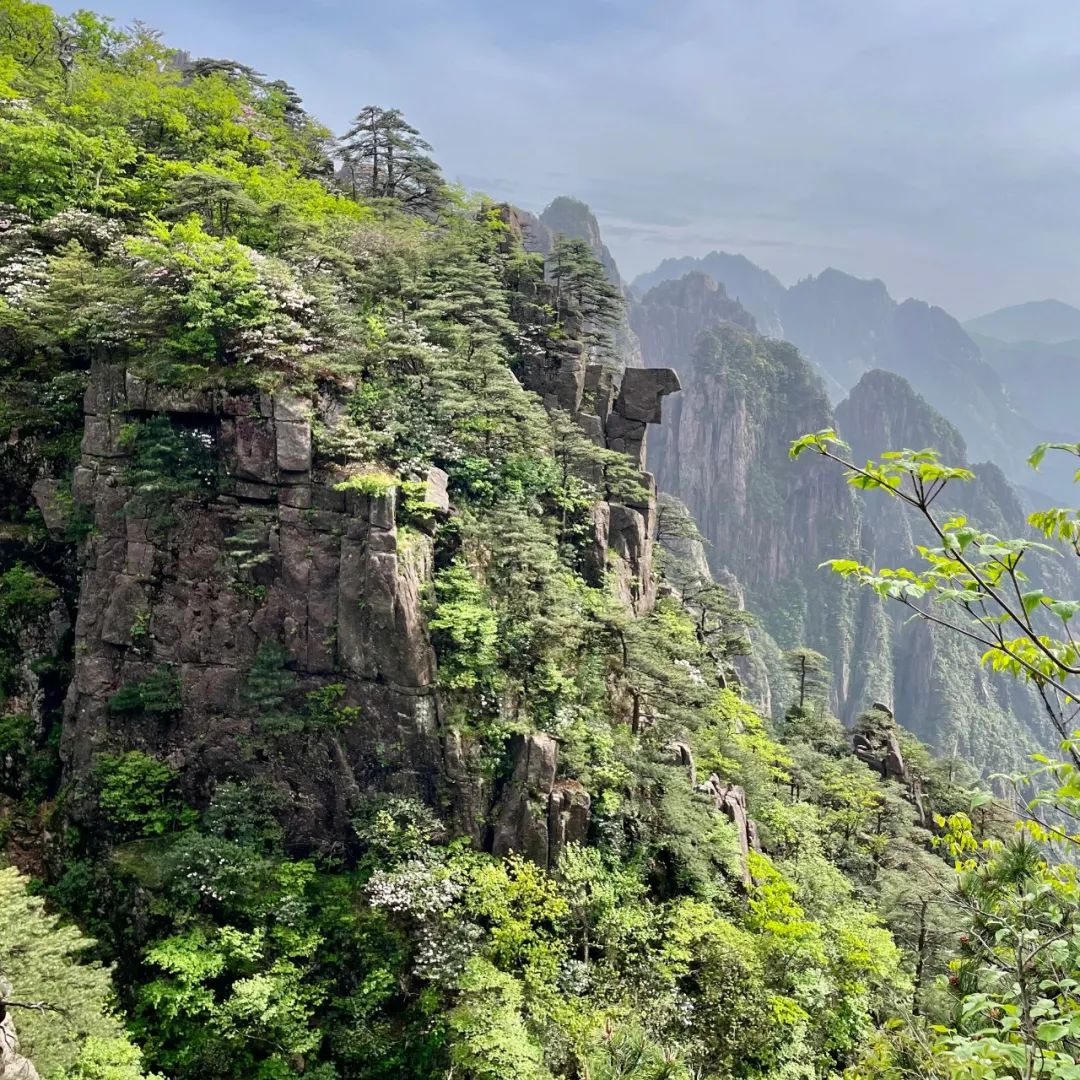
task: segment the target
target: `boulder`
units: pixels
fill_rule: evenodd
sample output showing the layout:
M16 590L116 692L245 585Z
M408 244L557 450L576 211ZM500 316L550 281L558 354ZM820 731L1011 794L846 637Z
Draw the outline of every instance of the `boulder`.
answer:
M446 514L450 513L450 503L448 491L449 476L445 471L436 467L430 467L425 476L425 487L424 502L440 513Z
M671 368L627 369L623 374L622 383L614 405L614 411L626 419L656 424L661 422L661 403L664 396L679 391L681 387L678 375Z
M12 1017L9 1012L0 1023L0 1080L39 1080L39 1075L32 1062L19 1052L19 1043Z
M722 781L717 774L712 773L706 782L697 786L697 790L710 798L715 809L726 816L735 828L740 850L740 859L744 884L748 887L751 883L748 858L750 850L760 850L756 824L748 817L745 791L741 786Z
M70 498L64 498L62 481L49 478L38 478L31 487L31 493L43 517L47 529L53 539L62 539L71 520L72 503Z

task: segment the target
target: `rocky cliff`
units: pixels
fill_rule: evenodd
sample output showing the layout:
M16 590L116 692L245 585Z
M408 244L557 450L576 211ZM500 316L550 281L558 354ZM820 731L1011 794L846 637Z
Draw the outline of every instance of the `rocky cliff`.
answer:
M330 425L341 404L332 392L322 395L180 391L148 383L121 364L101 361L92 370L85 398L85 432L73 486L74 503L87 514L71 683L61 744L66 776L72 783L88 776L99 753L137 748L167 761L189 779L196 802L227 777L271 781L288 810L287 834L301 847L319 847L347 837L359 797L377 791L413 796L438 809L458 835L547 862L566 838L583 838L590 798L580 785L556 778L557 743L541 733L516 742L505 788L494 786L468 738L443 723L436 660L424 619L433 566L433 541L423 528L408 527L399 485L350 485L351 472L319 455L311 427ZM656 532L655 482L643 469L647 426L660 422L660 400L680 387L673 371L629 369L621 377L591 363L572 334L550 341L524 368L524 383L551 408L570 414L594 443L624 455L640 482L636 501L604 501L594 509L591 565L598 578L610 573L627 608L643 614L656 598L651 556ZM180 516L140 496L132 484L132 426L159 422L200 442L216 462L214 488ZM266 682L281 705L332 697L337 724L325 728L317 716L276 727L266 712ZM422 502L436 517L450 514L445 473L430 469ZM522 221L505 211L511 243L521 242Z
M835 702L841 716L854 715L862 696L883 689L875 666L852 664L855 640L876 641L881 629L877 606L819 575L818 564L859 537L859 517L855 500L838 475L817 461L798 471L788 466L787 447L800 433L832 425L834 417L821 380L793 346L754 333L747 312L701 275L690 275L649 291L632 314L647 363L674 367L686 392L673 402L669 418L650 445L650 462L661 488L684 500L709 544L708 561L715 576L733 575L767 634L784 649L807 643L831 656L836 679ZM778 695L770 695L777 710L787 706Z
M958 753L982 766L1004 767L1032 748L1051 745L1055 740L1036 695L1017 684L993 678L979 663L980 649L954 635L892 613L890 635L893 674L891 700L909 728L949 753ZM837 426L851 447L854 461L878 457L882 448L934 446L950 462L970 465L965 444L959 432L898 376L882 370L866 373L836 411ZM989 463L971 464L976 480L947 488L947 502L936 509L942 521L957 512L1002 537L1026 533L1025 515L1020 497L999 468ZM891 499L868 492L860 540L863 556L869 564L892 567L912 564L911 554L916 544L932 544L934 538L917 530L915 520ZM1047 564L1039 569L1070 595L1076 584L1067 579L1068 567Z
M634 296L623 280L613 256L603 239L597 219L586 203L566 196L560 196L555 199L537 216L522 210L516 210L526 249L546 255L552 251L556 236L561 235L585 241L601 264L609 281L618 288L623 295L625 303L614 328L614 351L623 367L642 367L640 345L630 325L629 315L634 303Z

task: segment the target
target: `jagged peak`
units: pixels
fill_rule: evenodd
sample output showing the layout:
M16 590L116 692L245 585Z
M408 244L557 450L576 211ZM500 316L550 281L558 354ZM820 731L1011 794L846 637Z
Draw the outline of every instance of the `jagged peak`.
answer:
M951 354L961 355L970 360L981 355L977 346L971 339L958 320L942 308L922 300L910 298L896 306L894 317L897 327L902 333L914 331L921 334L932 333L938 348L945 349ZM996 381L998 376L988 369L987 375Z
M647 303L665 300L669 296L681 294L689 290L697 292L710 292L726 297L727 293L725 286L706 272L699 270L691 270L680 277L666 280L654 285L642 298L642 302Z
M960 432L900 375L883 369L873 369L863 374L846 399L837 406L836 415L841 434L850 440L855 457L876 457L884 449L935 447L952 464L964 464L967 459L966 443Z
M823 291L830 295L850 295L855 294L881 302L895 303L883 281L878 278L861 278L830 266L826 268L816 275L810 275L802 279L788 290L792 294L807 291L818 293Z
M638 275L631 286L639 296L660 282L676 279L690 272L699 271L708 274L728 288L729 294L737 291L732 288L729 276L741 281L751 277L765 290L778 295L785 291L785 286L769 271L764 269L742 254L714 250L700 257L694 256L669 257L662 260L654 270Z
M622 280L615 259L604 242L598 221L588 204L574 197L562 195L552 200L539 216L538 221L553 235L560 234L587 242L603 266L609 279L615 284L621 286Z

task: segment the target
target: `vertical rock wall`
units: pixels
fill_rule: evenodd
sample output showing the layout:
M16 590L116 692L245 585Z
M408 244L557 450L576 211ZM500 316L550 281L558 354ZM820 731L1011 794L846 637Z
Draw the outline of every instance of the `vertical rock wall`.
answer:
M141 747L208 783L229 776L268 776L288 796L294 837L315 841L344 831L354 797L376 786L450 804L458 817L477 801L477 793L449 791L438 727L435 662L422 619L421 592L430 572L431 540L412 532L404 543L396 527L393 489L377 498L333 489L341 475L313 469L307 405L291 396L184 393L148 386L116 366L95 367L86 397L86 432L73 490L77 504L90 508L94 528L84 546L73 681L68 696L63 753L70 774L83 775L98 751ZM129 459L119 437L124 423L152 413L197 431L220 459L221 487L209 500L180 508L172 523L162 524L133 497L128 481ZM358 707L360 720L339 729L267 740L259 737L259 717L245 701L245 687L260 646L279 645L301 691L343 684L342 706ZM178 678L182 708L166 718L119 711L109 705L115 692L163 670Z
M87 776L97 753L141 749L167 760L187 777L192 798L204 798L218 780L259 776L275 784L289 808L288 833L295 843L317 845L346 837L358 800L377 791L415 795L439 809L456 833L524 850L543 863L554 857L567 836L583 838L589 795L557 776L554 743L540 771L521 762L531 743L512 748L514 779L501 794L492 791L467 739L442 727L436 663L423 618L423 600L432 570L432 540L421 532L399 530L394 487L375 497L336 488L345 475L312 459L312 405L290 394L185 392L146 383L117 363L95 366L85 398L85 435L72 493L93 524L83 547L74 677L68 694L62 752L69 780ZM656 529L655 482L643 469L647 426L659 422L661 398L679 388L673 371L617 371L589 362L573 331L526 356L521 380L551 408L567 411L597 445L625 453L640 472L643 496L634 502L599 502L592 562L596 579L611 572L627 605L642 613L655 601L652 553ZM175 507L154 506L131 488L131 449L123 437L126 424L160 416L203 443L217 461L217 487ZM328 686L341 686L339 707L357 710L350 722L332 728L268 735L251 689L253 667L269 648L296 689L293 697ZM177 688L176 708L118 709L116 694L158 678ZM520 223L508 209L507 220L519 239Z

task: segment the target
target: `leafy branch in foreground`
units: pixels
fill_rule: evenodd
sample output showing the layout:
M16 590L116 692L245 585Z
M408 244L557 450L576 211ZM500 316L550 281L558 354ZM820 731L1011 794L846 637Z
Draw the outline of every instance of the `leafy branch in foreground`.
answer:
M971 471L943 464L933 449L892 451L860 467L834 431L824 430L796 439L789 452L794 459L808 451L840 464L852 487L881 491L905 504L928 528L938 544L915 547L923 563L918 570L868 567L852 559L836 559L824 564L910 610L913 616L953 631L983 646L983 664L1035 686L1061 739L1062 762L1036 754L1037 769L1031 775L1011 778L1017 793L1035 786L1039 791L1017 822L1018 834L1009 840L976 838L967 814L935 815L936 843L954 858L958 879L949 899L965 926L947 978L953 1004L948 1024L923 1025L915 1018L890 1030L884 1057L889 1067L884 1075L980 1080L1009 1077L1019 1080L1077 1080L1080 1076L1080 887L1075 867L1076 821L1080 820L1080 732L1074 732L1080 713L1080 649L1072 627L1080 602L1051 596L1027 575L1034 554L1059 550L1032 539L1003 539L978 529L964 518L938 514L933 507L949 483L971 481ZM1079 555L1077 511L1054 509L1032 514L1028 523L1046 538ZM1080 455L1080 443L1038 447L1030 460L1036 468L1049 448ZM1054 850L1061 843L1070 849L1063 860Z
M1031 580L1027 572L1035 553L1058 554L1056 547L1030 538L1003 539L975 527L965 517L938 515L933 508L948 484L973 480L972 471L943 464L934 449L889 451L861 466L848 459L849 448L828 428L793 441L789 454L795 459L808 450L843 466L848 484L864 490L879 490L905 503L928 527L938 544L916 546L923 565L919 569L870 567L851 559L835 559L823 564L909 609L913 616L946 628L976 642L984 649L983 662L994 670L1025 679L1036 688L1074 766L1080 766L1080 756L1070 740L1080 718L1080 643L1074 633L1073 620L1080 611L1080 601L1053 597ZM1075 511L1056 509L1032 514L1028 521L1047 538L1075 549L1078 528ZM1080 445L1060 447L1080 453Z

